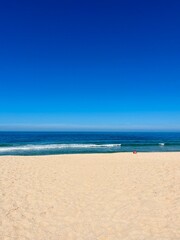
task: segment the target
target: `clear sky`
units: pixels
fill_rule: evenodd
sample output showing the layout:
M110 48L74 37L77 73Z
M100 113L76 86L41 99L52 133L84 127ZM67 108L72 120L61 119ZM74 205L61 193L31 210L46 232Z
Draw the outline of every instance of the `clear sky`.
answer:
M0 130L152 130L180 130L180 1L128 0L124 1L102 0L73 1L65 0L42 0L21 1L15 0L1 0L0 7Z

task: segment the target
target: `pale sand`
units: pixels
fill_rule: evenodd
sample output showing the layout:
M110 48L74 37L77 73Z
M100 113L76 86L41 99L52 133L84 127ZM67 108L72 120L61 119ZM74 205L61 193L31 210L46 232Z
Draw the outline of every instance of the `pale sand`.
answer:
M121 153L117 154L66 155L52 156L22 157L16 156L0 157L0 230L0 240L17 240L69 240L73 239L80 240L174 240L180 240L180 153L138 153L136 156L131 153Z

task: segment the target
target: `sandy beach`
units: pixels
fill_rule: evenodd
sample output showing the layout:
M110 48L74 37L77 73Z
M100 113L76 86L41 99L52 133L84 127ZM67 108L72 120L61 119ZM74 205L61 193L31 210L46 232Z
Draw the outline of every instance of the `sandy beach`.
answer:
M136 154L128 153L117 153L115 154L89 154L42 156L0 156L0 239L4 240L75 240L171 240L180 240L180 153L140 153Z

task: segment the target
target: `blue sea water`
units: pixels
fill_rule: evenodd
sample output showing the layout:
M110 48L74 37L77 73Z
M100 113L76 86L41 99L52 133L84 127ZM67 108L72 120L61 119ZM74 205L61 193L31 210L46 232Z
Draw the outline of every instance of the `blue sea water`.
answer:
M156 133L154 132L123 132L119 133L111 132L92 132L94 133L82 132L79 133L75 132L9 132L0 132L0 155L37 155L58 154L81 153L100 153L123 152L131 152L135 150L143 152L157 152L176 151L180 151L180 132L167 133L163 132Z

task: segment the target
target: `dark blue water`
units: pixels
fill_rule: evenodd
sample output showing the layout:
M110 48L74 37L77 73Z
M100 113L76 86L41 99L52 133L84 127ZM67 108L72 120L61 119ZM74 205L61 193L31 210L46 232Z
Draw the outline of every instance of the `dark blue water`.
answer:
M116 132L110 133L74 133L46 132L0 132L0 155L35 155L58 154L81 153L99 153L122 152L130 152L134 150L144 152L157 152L176 151L180 151L180 133L148 133L142 132L136 133L132 132L115 133Z

